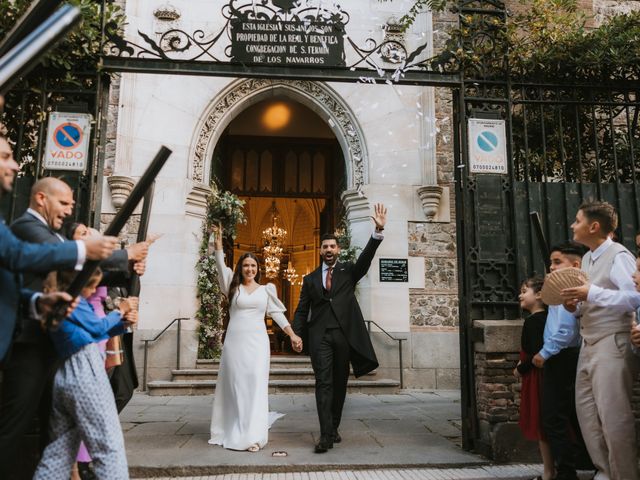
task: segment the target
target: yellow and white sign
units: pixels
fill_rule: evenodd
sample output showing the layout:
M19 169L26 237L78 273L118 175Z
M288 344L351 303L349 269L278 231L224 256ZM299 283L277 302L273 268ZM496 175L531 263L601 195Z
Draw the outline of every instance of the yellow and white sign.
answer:
M468 137L470 173L483 173L504 174L508 174L505 125L505 121L501 120L470 118L468 121Z
M52 112L49 116L47 135L47 140L43 163L44 169L55 170L65 170L82 171L86 169L91 129L91 114Z

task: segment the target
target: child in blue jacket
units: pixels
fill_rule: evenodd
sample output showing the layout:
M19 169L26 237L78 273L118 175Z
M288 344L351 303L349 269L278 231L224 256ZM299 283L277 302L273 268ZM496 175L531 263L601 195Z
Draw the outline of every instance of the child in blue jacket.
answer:
M97 342L123 333L130 324L137 322L137 299L130 298L121 302L118 308L105 317L99 319L86 299L93 294L103 276L98 268L81 293L81 298L77 308L50 334L58 355L64 360L54 378L52 410L50 422L51 442L45 450L33 479L69 478L80 443L83 440L93 460L95 472L98 478L120 480L129 478L123 438L114 398L104 366L104 358L98 347ZM76 272L60 272L57 277L59 290L64 290L73 278Z

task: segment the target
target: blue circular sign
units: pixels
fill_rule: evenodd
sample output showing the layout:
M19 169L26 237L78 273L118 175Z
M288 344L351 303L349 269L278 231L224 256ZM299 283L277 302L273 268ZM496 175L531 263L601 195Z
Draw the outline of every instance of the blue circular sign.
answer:
M477 143L479 148L485 152L489 153L495 151L498 145L498 137L491 131L486 130L479 133L477 137Z
M65 123L57 127L54 132L54 142L59 148L66 149L70 149L78 147L82 139L83 134L79 125L72 123Z

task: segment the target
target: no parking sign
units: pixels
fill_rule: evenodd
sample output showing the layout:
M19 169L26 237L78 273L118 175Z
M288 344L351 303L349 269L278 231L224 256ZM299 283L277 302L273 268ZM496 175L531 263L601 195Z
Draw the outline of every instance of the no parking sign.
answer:
M81 171L86 168L89 148L89 142L91 130L91 115L87 114L56 112L52 112L49 116L47 135L47 140L43 163L45 169L56 170L68 170Z
M474 118L470 118L468 123L469 160L471 173L483 173L504 174L508 173L507 168L507 158L506 143L505 120L495 120Z

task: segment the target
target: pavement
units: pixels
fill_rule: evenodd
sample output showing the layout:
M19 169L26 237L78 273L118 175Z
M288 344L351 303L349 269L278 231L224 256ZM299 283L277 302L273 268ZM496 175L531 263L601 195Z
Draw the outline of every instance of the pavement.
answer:
M313 449L319 435L314 395L301 394L270 394L270 410L286 414L271 427L268 446L256 453L233 451L207 444L213 396L151 396L136 394L120 416L125 438L130 471L133 478L179 478L229 480L360 480L485 479L494 478L523 479L535 477L542 472L539 465L493 466L487 459L461 449L460 412L460 391L410 391L404 390L398 395L377 395L351 394L347 397L340 431L343 441L325 454L314 454Z

